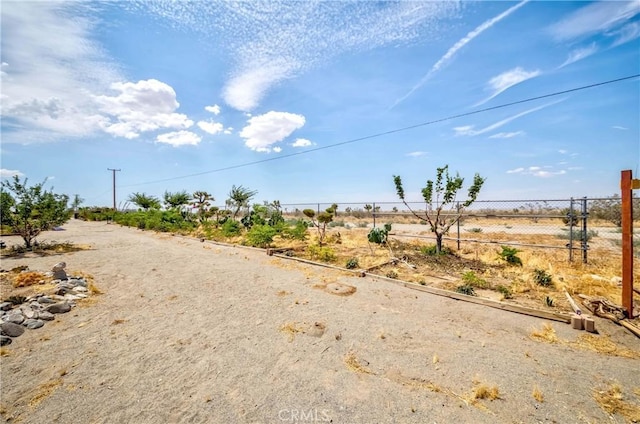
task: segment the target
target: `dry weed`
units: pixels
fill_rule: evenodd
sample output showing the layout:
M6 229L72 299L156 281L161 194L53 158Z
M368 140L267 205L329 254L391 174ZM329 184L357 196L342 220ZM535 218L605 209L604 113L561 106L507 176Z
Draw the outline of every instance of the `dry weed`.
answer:
M110 324L113 325L117 325L125 323L127 321L124 319L116 319Z
M621 415L627 420L631 422L640 422L640 406L631 403L625 400L623 395L621 386L617 383L611 383L603 390L593 389L593 395L594 399L603 410L612 415L617 414Z
M1 347L0 350L0 356L2 356L2 357L11 355L12 353L9 349L5 347Z
M555 330L551 324L545 323L541 330L533 330L530 335L530 338L537 341L549 343L558 343L558 338L556 334Z
M26 287L42 283L51 282L51 278L39 272L31 271L33 272L22 272L16 275L13 279L13 288Z
M433 364L437 364L439 362L439 358L437 354L434 354L432 360L432 362Z
M500 399L499 387L495 386L490 387L483 384L481 384L473 388L472 399L476 400L479 399L487 399L491 400Z
M532 393L532 397L537 401L541 403L545 402L544 401L544 396L540 389L539 390L538 386L534 386Z
M29 402L29 406L33 408L40 404L43 400L52 394L57 388L63 384L62 378L58 378L42 384L36 389L35 395L31 398Z
M353 372L367 374L375 374L364 366L366 365L361 364L354 352L349 352L345 357L344 361L348 369Z
M637 351L620 347L607 336L598 336L591 334L581 334L575 342L571 343L571 345L586 350L591 350L598 353L629 358L640 358L640 351Z
M304 329L298 324L294 322L290 323L286 323L280 327L280 331L289 335L289 342L292 342L294 339L296 334L299 333L303 332Z

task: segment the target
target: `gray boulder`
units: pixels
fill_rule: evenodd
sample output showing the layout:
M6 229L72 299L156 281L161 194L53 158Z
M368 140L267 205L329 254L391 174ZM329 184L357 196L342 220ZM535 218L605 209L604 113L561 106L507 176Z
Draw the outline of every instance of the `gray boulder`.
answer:
M53 314L57 314L66 313L70 311L71 309L71 305L65 302L60 302L62 303L57 303L49 305L46 309L49 312Z
M24 333L25 329L23 326L13 323L9 322L5 322L5 323L0 324L0 329L4 335L12 337L18 337Z

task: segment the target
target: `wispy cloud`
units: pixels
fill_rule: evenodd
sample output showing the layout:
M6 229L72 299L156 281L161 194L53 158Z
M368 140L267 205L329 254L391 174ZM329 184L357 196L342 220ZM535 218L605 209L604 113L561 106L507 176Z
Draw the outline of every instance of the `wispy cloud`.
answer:
M524 131L518 131L514 132L502 132L489 136L489 138L494 139L507 139L522 135L526 134L525 133Z
M159 0L152 1L141 0L126 3L125 7L159 16L175 28L200 34L206 39L221 39L233 60L230 76L223 89L223 100L234 108L244 111L254 110L265 95L277 84L326 62L343 53L372 50L382 46L403 44L419 39L428 39L442 30L442 20L458 14L459 6L458 2L329 2L317 0L298 2L259 0L247 2L190 2L186 8L185 3Z
M251 117L248 121L248 125L243 128L239 133L240 137L245 138L245 145L252 150L259 152L269 152L273 150L273 145L283 140L305 124L305 117L298 114L283 112L270 111L265 114Z
M623 130L628 130L628 128L626 127L616 125L611 127L614 129Z
M220 106L216 104L215 104L211 106L206 106L204 109L209 112L214 113L212 114L216 115L220 114L221 110Z
M640 1L634 0L632 1L602 1L591 3L577 10L564 19L551 26L550 31L555 38L562 41L570 40L594 34L613 30L639 13L640 13Z
M536 166L531 166L526 168L522 167L517 168L506 171L507 174L512 174L529 175L540 178L548 178L552 177L566 174L568 172L565 170L556 170L558 171L548 170L552 168L547 166L546 167Z
M562 68L573 63L577 62L590 56L597 52L598 48L595 42L592 42L589 46L581 48L576 49L570 52L568 57L563 64L561 64L559 68Z
M479 130L475 130L475 125L470 125L462 126L453 128L456 136L475 136L483 134L492 131L505 125L512 121L529 114L543 109L550 106L558 103L564 101L563 99L557 101L548 103L519 113L504 119Z
M492 78L488 83L488 89L493 92L489 97L478 103L474 106L478 106L487 102L511 87L532 78L539 76L541 73L539 70L527 71L520 67L515 68L505 72Z
M0 178L10 178L14 176L20 176L18 177L24 176L24 174L18 170L11 170L2 168L1 170L0 168Z
M172 132L158 135L156 139L157 142L171 145L175 147L186 145L195 145L199 144L201 140L200 136L192 132L188 131L175 131L177 132Z
M618 37L614 41L612 47L614 47L628 42L640 37L640 22L632 22L627 24L618 30L611 33L611 35Z
M432 67L426 75L403 96L396 100L390 108L391 109L398 105L412 95L417 90L421 87L436 73L444 66L453 59L457 52L478 36L526 4L530 0L524 0L508 9L504 12L484 22L453 45Z
M429 152L419 151L415 151L413 152L407 153L406 156L414 157L418 157L427 155L428 153Z

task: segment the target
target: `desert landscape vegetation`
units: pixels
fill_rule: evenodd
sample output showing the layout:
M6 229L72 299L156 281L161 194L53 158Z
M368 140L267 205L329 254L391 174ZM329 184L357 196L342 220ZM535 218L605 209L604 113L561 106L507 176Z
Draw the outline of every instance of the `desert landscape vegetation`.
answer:
M373 207L286 208L276 202L252 203L255 191L233 186L224 207L213 207L214 197L206 192L165 193L164 202L140 192L128 198L139 210L119 211L108 208L80 207L81 199L73 201L17 180L4 184L4 193L14 193L13 203L3 203L13 220L31 229L28 248L24 235L4 235L2 297L16 308L59 287L50 270L55 263L65 261L70 276L87 279L89 296L65 301L74 305L70 313L61 314L42 328L31 330L2 347L2 415L8 422L425 422L605 422L637 422L640 418L640 389L636 372L640 363L640 339L626 328L596 317L596 333L573 330L569 324L573 298L588 316L588 298L605 299L614 306L620 303L620 248L614 240L591 233L588 262L567 259L566 238L553 234L527 234L533 225L573 229L579 218L553 211L532 221L531 215L461 214L460 208L414 210ZM435 213L449 229L443 232L440 247L430 225L419 219L420 214ZM617 234L615 221L593 217L591 225L603 234ZM59 221L50 209L49 226L38 227L45 210L58 202ZM21 191L44 196L42 205L36 195L18 201ZM461 248L451 228L461 223ZM35 203L27 218L18 214L31 201ZM639 320L623 320L633 326Z

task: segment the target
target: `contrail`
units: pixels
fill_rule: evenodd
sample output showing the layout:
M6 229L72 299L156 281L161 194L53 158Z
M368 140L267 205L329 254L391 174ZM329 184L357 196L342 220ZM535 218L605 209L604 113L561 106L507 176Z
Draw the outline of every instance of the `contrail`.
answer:
M529 2L529 0L524 0L495 17L486 21L465 36L456 43L436 62L428 73L406 94L397 100L389 109L390 110L405 100L410 96L428 80L431 76L442 68L442 66L451 60L459 50L479 35Z

